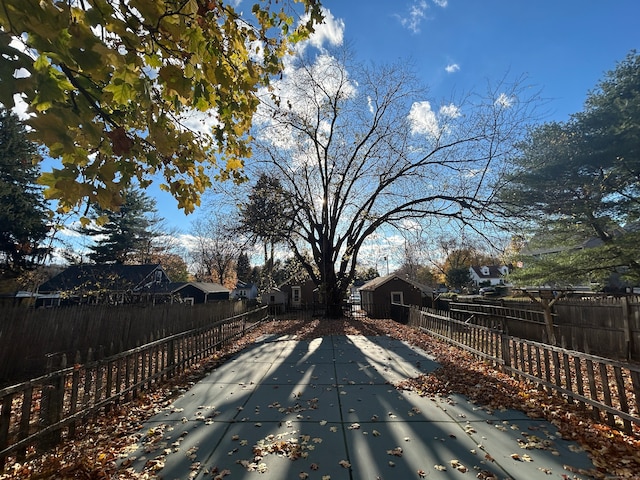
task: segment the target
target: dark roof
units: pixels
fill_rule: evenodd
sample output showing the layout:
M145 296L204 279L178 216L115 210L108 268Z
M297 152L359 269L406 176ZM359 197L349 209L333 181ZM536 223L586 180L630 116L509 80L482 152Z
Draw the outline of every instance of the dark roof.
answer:
M78 290L88 291L95 290L127 291L144 287L146 281L153 281L149 277L161 266L157 264L131 265L113 264L91 265L84 264L71 266L42 284L39 288L39 292L54 292Z
M200 290L205 293L228 293L231 291L223 286L217 283L209 282L184 282L176 288L172 290L172 293L176 293L178 291L190 285Z
M404 278L395 274L391 274L386 276L376 278L364 284L359 290L371 291L375 290L386 283L395 279L402 281L408 284L424 293L432 293L433 289L425 285L419 283L413 280L408 278Z
M492 266L471 266L471 268L477 276L479 278L499 278L504 277L500 266L490 265ZM488 273L484 274L482 268L488 268Z

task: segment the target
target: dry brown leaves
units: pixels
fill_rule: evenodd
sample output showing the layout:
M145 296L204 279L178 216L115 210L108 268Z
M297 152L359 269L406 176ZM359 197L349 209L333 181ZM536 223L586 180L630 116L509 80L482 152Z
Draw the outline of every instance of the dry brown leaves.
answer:
M512 408L522 410L534 417L543 417L555 425L565 438L575 441L590 453L596 468L592 471L578 473L600 477L615 475L619 478L640 478L640 435L627 435L593 419L588 412L568 403L561 397L547 393L528 383L521 382L494 369L489 363L478 360L466 352L439 341L416 329L388 320L350 319L306 321L292 319L268 322L253 330L234 345L165 385L89 424L75 439L67 441L51 452L22 464L12 463L0 476L0 480L27 479L105 479L124 478L117 469L115 460L126 446L139 439L141 424L171 402L173 398L231 355L251 344L260 336L266 334L291 335L301 341L329 335L344 335L389 336L406 341L433 354L441 367L432 373L403 382L398 388L413 390L424 396L447 395L455 392L467 396L473 401L493 409ZM390 453L396 455L400 450Z

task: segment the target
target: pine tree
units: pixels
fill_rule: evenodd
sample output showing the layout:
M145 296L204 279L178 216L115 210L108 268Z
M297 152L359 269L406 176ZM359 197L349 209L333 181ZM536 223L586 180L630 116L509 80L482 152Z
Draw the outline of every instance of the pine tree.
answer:
M97 238L96 242L90 248L91 252L88 256L96 263L148 263L152 260L149 254L152 239L152 227L160 221L156 216L156 202L139 189L129 189L126 193L122 206L117 210L109 210L101 208L98 204L91 206L90 217L93 221L91 225L80 229L81 233ZM100 224L101 220L106 218L106 223Z
M14 275L32 266L44 258L48 250L41 245L50 230L48 210L41 190L36 182L40 172L38 166L39 156L36 145L28 140L26 130L15 114L0 108L0 258L2 265L3 275Z
M250 261L248 256L246 252L241 252L238 257L236 267L236 274L238 279L243 281L248 282L252 271Z

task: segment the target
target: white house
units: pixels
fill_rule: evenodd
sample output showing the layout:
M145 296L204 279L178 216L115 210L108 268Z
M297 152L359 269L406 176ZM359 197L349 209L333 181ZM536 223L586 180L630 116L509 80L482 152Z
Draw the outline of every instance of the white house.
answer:
M504 284L504 276L509 273L509 267L504 265L500 266L493 265L489 266L483 266L471 266L469 269L471 279L476 286L485 285L497 285Z
M235 288L232 292L232 298L237 299L255 300L258 296L258 289L256 283L248 283L238 280Z

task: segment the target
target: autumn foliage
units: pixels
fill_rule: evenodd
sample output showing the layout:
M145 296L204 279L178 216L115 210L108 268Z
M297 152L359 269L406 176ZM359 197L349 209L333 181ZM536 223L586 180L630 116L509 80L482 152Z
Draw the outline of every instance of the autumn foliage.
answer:
M411 390L428 397L445 397L453 393L464 394L474 402L491 409L519 409L536 418L544 418L556 426L565 438L576 442L590 454L595 468L589 471L570 471L562 477L623 478L640 478L640 431L636 430L633 435L627 435L595 420L589 412L569 403L562 397L550 394L532 384L520 381L495 369L487 362L478 360L470 354L440 341L417 329L388 320L344 319L337 320L278 320L263 324L229 348L164 386L139 398L135 402L114 410L85 427L83 432L75 439L66 442L50 453L26 463L9 465L5 473L0 475L1 480L47 478L56 479L87 478L97 479L118 478L131 478L131 471L119 471L115 463L125 448L129 446L145 420L157 413L172 402L175 396L201 378L231 355L251 344L260 336L266 334L296 335L297 339L303 341L329 335L389 336L406 341L433 354L441 367L431 373L401 382L396 388ZM139 478L144 478L147 473L141 472ZM270 444L263 448L278 448ZM388 454L397 456L397 451Z

